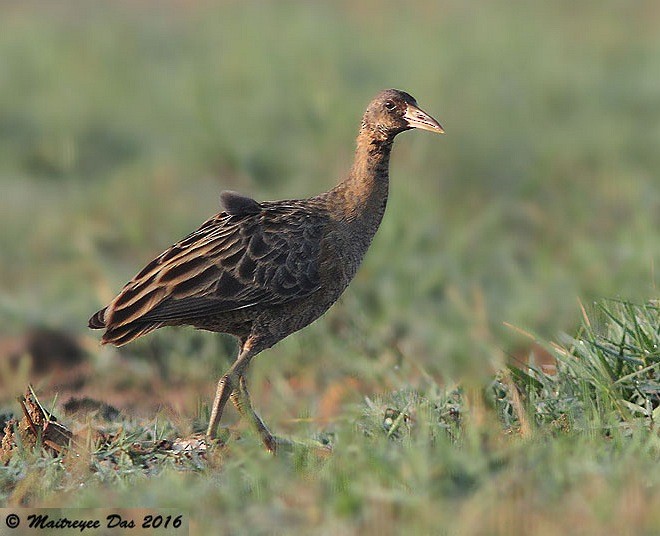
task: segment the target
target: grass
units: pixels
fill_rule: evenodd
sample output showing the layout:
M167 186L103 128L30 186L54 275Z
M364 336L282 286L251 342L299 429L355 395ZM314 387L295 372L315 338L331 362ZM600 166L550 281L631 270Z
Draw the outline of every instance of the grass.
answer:
M43 402L83 437L100 426L108 441L85 440L75 453L55 457L25 448L0 470L0 498L10 506L162 506L190 511L192 532L312 532L520 533L653 534L660 525L658 483L658 300L660 127L657 8L652 1L624 7L616 1L548 5L417 1L402 6L395 2L329 3L325 5L216 3L121 6L23 3L6 7L0 25L0 229L0 405L17 414L15 399L31 381ZM229 339L183 329L158 332L121 350L99 348L85 323L145 262L215 212L220 189L235 189L265 200L310 195L332 186L350 162L357 121L368 99L385 86L409 90L448 130L443 139L412 132L398 139L392 163L392 193L384 222L357 277L344 297L323 319L268 351L250 369L251 392L266 421L287 436L331 440L334 454L322 459L305 447L276 458L268 457L248 430L232 425L242 436L203 460L179 458L153 444L202 429L215 378L228 364L235 349ZM88 358L75 371L31 370L29 352L8 349L31 326L46 326L71 334ZM118 422L63 415L70 396L94 396L121 409ZM546 376L526 358L547 351L557 359L556 374Z
M178 432L168 423L137 424L124 419L119 428L84 447L79 433L75 450L55 457L29 448L19 449L1 473L0 489L7 504L89 507L112 505L181 508L189 514L197 533L222 532L282 532L320 530L377 533L395 526L417 533L436 533L439 525L448 534L569 533L578 522L582 533L597 533L607 526L618 534L650 534L657 528L660 440L657 431L660 391L660 329L657 306L609 302L597 304L592 316L585 316L580 334L553 349L557 359L556 374L548 375L532 368L503 371L486 389L450 388L428 378L416 389L401 390L346 408L343 417L329 428L334 452L322 458L303 445L274 458L263 451L255 437L249 435L203 456L177 456L152 446Z

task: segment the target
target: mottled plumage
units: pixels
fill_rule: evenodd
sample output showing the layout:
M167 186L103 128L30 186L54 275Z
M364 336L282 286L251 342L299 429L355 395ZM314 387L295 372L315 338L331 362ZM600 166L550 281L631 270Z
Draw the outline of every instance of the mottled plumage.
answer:
M250 211L246 202L242 212L233 207L207 220L201 227L157 257L129 282L111 304L92 318L90 327L107 328L101 342L122 345L165 324L185 323L203 327L205 318L256 306L272 306L306 296L320 289L319 257L325 220L313 211L313 207L303 203L255 203L258 207L258 211Z
M235 192L225 191L220 196L221 212L207 220L200 228L172 246L151 262L130 281L109 305L91 317L89 327L106 330L101 342L120 346L163 326L185 324L212 331L230 333L239 339L241 349L236 362L219 382L208 434L214 436L226 401L230 396L238 408L255 425L268 449L275 449L275 440L252 408L243 376L253 356L318 318L334 303L353 277L382 219L388 194L388 169L392 142L397 134L411 128L421 128L442 133L441 125L419 109L411 95L395 90L385 90L371 102L362 120L354 163L347 177L329 192L307 199L260 203Z

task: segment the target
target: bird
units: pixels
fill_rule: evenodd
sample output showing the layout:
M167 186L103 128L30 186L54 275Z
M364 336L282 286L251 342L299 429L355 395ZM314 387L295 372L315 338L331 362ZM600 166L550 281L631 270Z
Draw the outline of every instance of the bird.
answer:
M279 443L254 409L247 388L246 373L251 360L258 354L319 318L336 302L352 280L383 218L388 197L390 155L395 137L406 130L421 129L441 134L445 131L438 121L419 107L414 97L401 90L390 89L379 92L368 105L360 123L353 163L349 171L333 189L309 198L260 202L231 190L220 193L221 211L207 220L196 230L164 251L132 278L112 301L89 319L89 328L105 330L100 343L122 346L163 326L188 325L198 329L230 334L238 340L239 350L235 361L218 382L206 434L209 441L217 440L217 431L226 404L230 399L243 419L248 419L268 451L275 452Z

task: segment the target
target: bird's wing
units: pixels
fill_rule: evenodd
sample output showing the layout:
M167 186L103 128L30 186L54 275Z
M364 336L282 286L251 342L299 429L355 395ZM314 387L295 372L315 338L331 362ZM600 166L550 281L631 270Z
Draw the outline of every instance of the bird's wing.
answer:
M319 259L325 221L323 217L301 204L291 203L262 203L260 211L250 210L232 214L222 212L206 221L200 228L169 248L150 263L128 283L106 310L103 318L106 328L116 328L132 322L167 322L192 319L248 307L259 304L274 305L309 295L320 288Z

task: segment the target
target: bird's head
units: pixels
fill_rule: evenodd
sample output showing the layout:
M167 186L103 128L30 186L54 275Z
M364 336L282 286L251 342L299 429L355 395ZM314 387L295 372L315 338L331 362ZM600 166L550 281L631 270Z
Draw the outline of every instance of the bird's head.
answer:
M408 93L394 89L389 89L381 92L371 101L364 115L362 123L363 127L380 133L388 138L392 138L401 132L414 128L418 128L441 134L445 132L442 126L431 116L419 108L415 99Z

